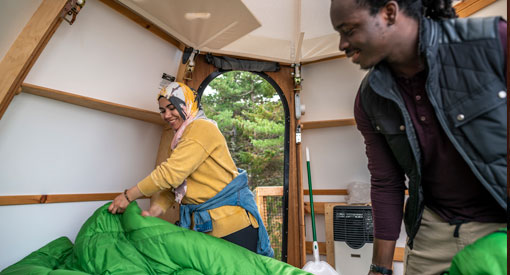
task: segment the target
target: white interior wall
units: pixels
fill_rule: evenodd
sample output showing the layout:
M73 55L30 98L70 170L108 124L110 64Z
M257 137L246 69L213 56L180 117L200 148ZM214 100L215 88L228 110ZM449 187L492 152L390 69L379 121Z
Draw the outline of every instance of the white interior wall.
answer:
M0 3L0 60L2 60L8 50L31 17L34 12L36 11L42 0L25 0L21 1L17 0L1 0Z
M346 189L348 184L353 181L359 181L368 182L369 176L366 166L367 162L364 152L363 138L354 125L327 128L303 130L302 139L302 166L306 167L305 147L309 147L310 153L313 188L320 189ZM348 119L353 118L353 102L360 83L366 72L361 70L345 58L344 58L302 66L303 81L301 94L301 104L305 105L306 113L301 117L301 122L340 119ZM322 196L317 196L316 201L330 201L336 198L337 201L343 201L342 196L333 196L329 199ZM304 180L303 188L308 190L306 168L301 172Z
M162 131L161 126L23 93L14 98L0 122L0 195L87 193L100 193L119 192L134 185L153 170ZM60 26L29 73L25 82L120 104L157 111L156 96L162 72L176 76L181 53L178 49L96 0L88 0L72 27L64 21ZM0 231L0 271L47 243L61 236L66 236L73 241L83 222L92 214L95 209L108 201L67 203L40 205L0 206L0 218L3 222ZM26 5L24 1L6 0L11 4ZM146 208L149 200L142 200L140 204Z

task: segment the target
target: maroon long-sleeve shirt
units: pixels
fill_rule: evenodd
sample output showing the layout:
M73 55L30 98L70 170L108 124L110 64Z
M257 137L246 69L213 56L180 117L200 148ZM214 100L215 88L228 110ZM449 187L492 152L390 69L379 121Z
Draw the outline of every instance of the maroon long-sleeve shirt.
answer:
M402 95L407 109L411 117L419 142L422 155L422 185L424 193L424 204L449 223L456 220L465 221L490 222L506 222L506 212L495 200L477 179L448 138L441 127L425 91L427 72L423 71L410 78L394 77ZM374 130L367 115L364 111L358 94L355 101L354 114L358 128L361 132L365 140L368 168L371 174L371 196L374 219L375 238L387 240L396 240L399 236L403 212L405 181L404 173L398 164L385 140L384 136ZM505 21L501 21L499 25L499 33L504 51L505 65L506 70L507 26Z

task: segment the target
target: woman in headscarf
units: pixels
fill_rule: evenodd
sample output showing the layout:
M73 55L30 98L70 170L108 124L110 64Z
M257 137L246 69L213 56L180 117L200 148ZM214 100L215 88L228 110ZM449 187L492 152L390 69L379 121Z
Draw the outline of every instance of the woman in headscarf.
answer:
M201 108L197 93L184 84L172 81L167 87L162 89L158 96L159 108L162 118L171 126L175 133L171 145L172 152L169 158L158 166L153 172L135 186L117 196L109 207L111 214L123 213L130 202L142 197L152 197L150 209L141 213L145 216L160 216L175 202L180 204L180 226L198 231L235 243L259 254L273 257L273 253L266 230L258 212L253 195L248 187L246 172L237 168L229 152L225 139L214 121L207 118Z

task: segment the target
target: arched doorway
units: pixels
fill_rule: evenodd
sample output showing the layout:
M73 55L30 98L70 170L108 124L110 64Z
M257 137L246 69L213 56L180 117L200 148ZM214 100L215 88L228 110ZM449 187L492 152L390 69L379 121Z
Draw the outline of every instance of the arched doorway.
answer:
M217 71L212 73L202 82L197 91L201 98L203 108L208 117L217 121L219 127L226 139L232 156L238 167L248 171L250 188L253 192L258 187L279 186L288 191L289 175L289 128L290 116L288 104L283 92L273 79L263 72L233 71ZM288 192L282 192L282 196L268 196L264 201L264 210L265 223L276 258L283 261L287 261ZM204 96L204 91L215 91L207 93Z

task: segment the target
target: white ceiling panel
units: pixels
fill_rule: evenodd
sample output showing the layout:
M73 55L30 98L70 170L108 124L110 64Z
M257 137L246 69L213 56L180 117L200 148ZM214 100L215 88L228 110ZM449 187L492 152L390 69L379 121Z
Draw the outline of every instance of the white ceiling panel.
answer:
M343 54L338 50L339 36L334 30L329 19L329 11L331 0L116 0L147 19L187 45L204 52L209 52L290 63L314 61ZM457 4L461 1L453 1Z

